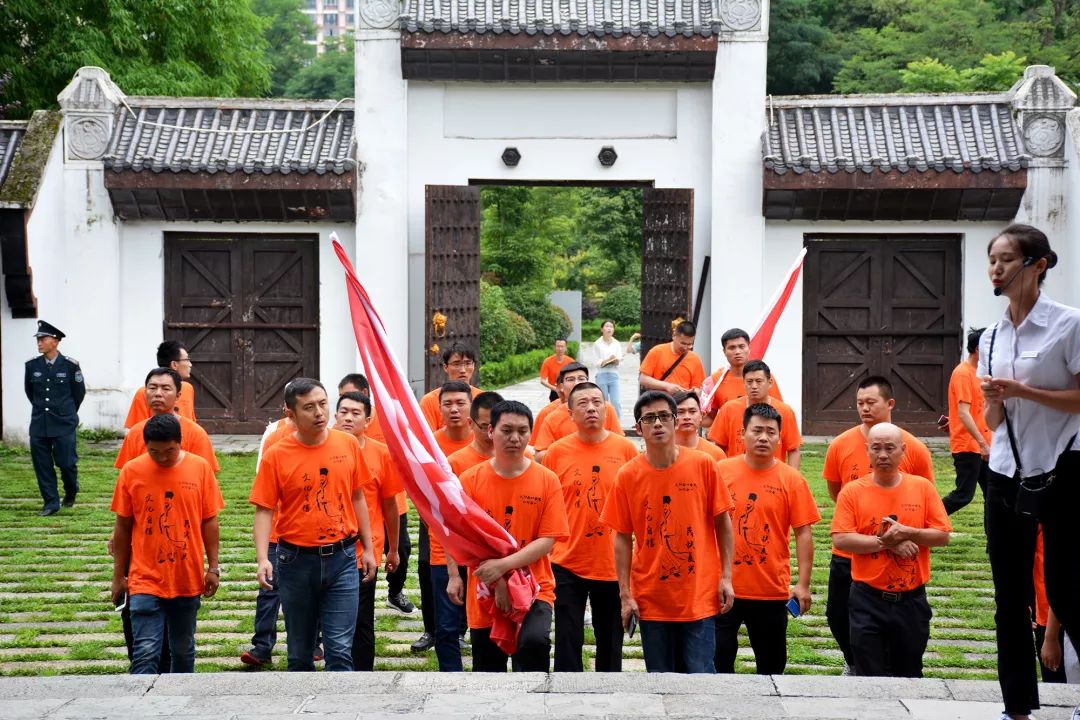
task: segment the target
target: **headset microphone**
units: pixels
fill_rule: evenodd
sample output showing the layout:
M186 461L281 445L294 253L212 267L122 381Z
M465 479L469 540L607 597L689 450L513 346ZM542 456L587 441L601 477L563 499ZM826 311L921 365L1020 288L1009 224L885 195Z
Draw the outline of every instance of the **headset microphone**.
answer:
M1026 268L1037 262L1038 258L1028 256L1023 259L1022 267L1016 271L1008 281L1000 287L994 288L993 293L995 297L999 297L1003 294L1004 290L1010 286L1023 271Z

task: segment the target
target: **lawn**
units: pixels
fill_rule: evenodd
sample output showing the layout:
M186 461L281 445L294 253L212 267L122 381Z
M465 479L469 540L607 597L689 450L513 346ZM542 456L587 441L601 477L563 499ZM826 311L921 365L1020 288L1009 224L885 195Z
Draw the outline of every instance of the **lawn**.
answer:
M107 598L112 566L105 548L113 520L108 508L116 472L111 466L116 452L80 445L80 479L82 487L77 506L47 519L36 516L41 504L27 451L0 445L0 674L117 673L128 669L119 618ZM992 588L981 529L981 498L953 517L956 532L949 547L934 553L931 603L935 614L926 661L927 676L995 678ZM254 466L254 455L222 455L219 479L227 503L221 518L223 583L217 597L204 601L199 615L197 663L198 671L241 671L238 655L250 640L255 594L254 553L250 535L252 512L246 501ZM833 508L820 475L824 446L806 446L803 453L804 469L825 519L815 530L814 606L808 614L789 623L789 673L838 673L843 662L825 623L824 604L828 570L828 524ZM414 655L407 646L421 633L419 611L407 617L385 607L385 589L377 594L377 669L434 670L436 665L433 653ZM947 455L935 455L939 491L952 487L952 465ZM626 670L644 670L637 638L625 649ZM415 556L406 592L418 602ZM752 672L754 663L745 646L740 653L740 671ZM284 667L283 646L274 654L279 670ZM415 542L415 516L410 528Z

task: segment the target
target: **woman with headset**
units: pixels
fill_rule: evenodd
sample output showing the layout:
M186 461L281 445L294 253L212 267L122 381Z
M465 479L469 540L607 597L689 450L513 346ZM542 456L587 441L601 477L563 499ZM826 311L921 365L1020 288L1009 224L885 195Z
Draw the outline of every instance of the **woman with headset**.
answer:
M987 545L995 589L999 679L1006 707L1001 720L1025 720L1039 705L1036 677L1036 657L1030 609L1033 604L1032 570L1038 524L1044 527L1046 591L1052 608L1072 638L1080 635L1080 541L1075 530L1080 504L1080 441L1075 437L1080 426L1080 310L1053 301L1041 288L1047 272L1058 262L1045 234L1033 226L1017 224L1004 229L988 246L989 274L996 295L1008 298L1008 306L1002 318L982 335L978 370L986 402L985 419L993 431L985 515Z

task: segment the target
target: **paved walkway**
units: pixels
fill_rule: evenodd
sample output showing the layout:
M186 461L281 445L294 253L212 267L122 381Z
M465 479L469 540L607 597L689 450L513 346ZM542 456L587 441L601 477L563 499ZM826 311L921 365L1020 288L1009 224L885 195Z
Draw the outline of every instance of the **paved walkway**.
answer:
M104 720L169 716L198 720L282 720L299 717L317 720L395 719L400 720L441 717L516 720L551 718L698 718L832 720L863 718L870 720L983 720L997 717L1001 708L997 683L981 681L791 676L694 676L623 674L490 674L386 673L343 674L311 673L286 675L282 673L138 676L77 676L46 678L0 678L0 719L39 719ZM1068 720L1073 706L1080 701L1080 687L1041 686L1044 708L1036 715L1041 720Z

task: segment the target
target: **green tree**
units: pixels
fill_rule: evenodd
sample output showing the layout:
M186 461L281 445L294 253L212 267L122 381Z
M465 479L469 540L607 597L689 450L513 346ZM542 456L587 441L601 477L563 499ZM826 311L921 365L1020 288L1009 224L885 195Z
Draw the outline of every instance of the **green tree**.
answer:
M35 109L56 107L56 97L82 65L95 65L105 68L124 92L132 94L231 96L239 95L262 96L271 85L263 21L252 11L250 0L4 0L0 9L0 66L12 76L0 91L0 105L8 106L11 115L26 117Z
M841 64L841 59L837 52L838 44L833 32L825 25L814 0L773 0L770 10L770 28L768 49L767 88L770 94L788 94L826 93L831 90L833 79Z
M900 71L903 92L952 92L1003 91L1012 86L1023 74L1026 64L1026 58L1018 57L1011 50L997 55L986 55L976 67L959 70L934 58L929 58L909 63L906 69Z
M506 286L526 286L547 292L554 288L555 257L564 257L572 242L575 193L573 188L543 187L499 187L484 188L481 194L482 215L481 234L481 271L498 279L499 283Z
M316 57L316 48L305 40L314 33L314 27L308 16L301 11L303 0L252 0L252 7L255 13L265 21L264 37L267 43L267 60L270 66L271 78L269 92L270 96L283 96L288 82Z
M354 44L352 35L345 35L334 44L328 44L325 51L289 79L284 88L284 96L294 98L321 99L339 99L353 97L355 92Z

